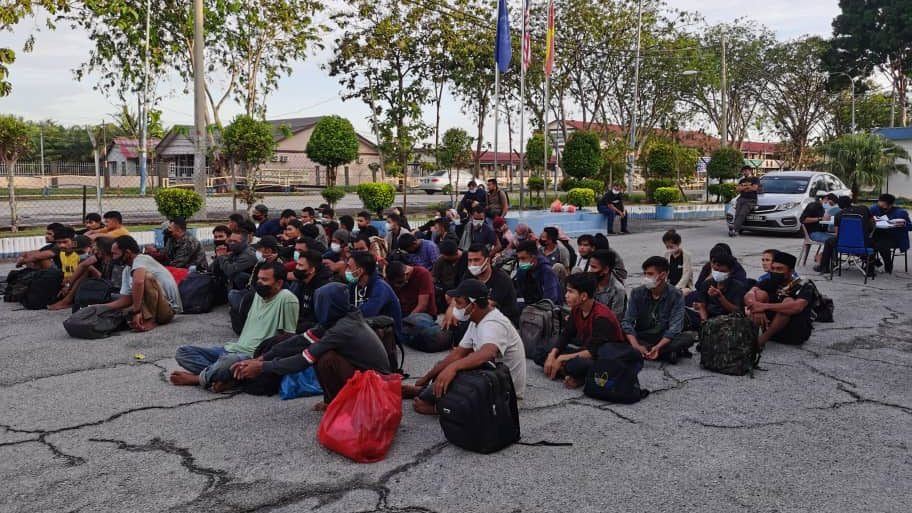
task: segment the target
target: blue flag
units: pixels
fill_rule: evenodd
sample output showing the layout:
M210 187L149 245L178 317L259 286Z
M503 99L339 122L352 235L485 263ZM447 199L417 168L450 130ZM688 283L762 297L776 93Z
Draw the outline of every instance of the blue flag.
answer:
M502 73L507 71L510 64L512 53L512 48L510 36L510 28L509 17L506 0L499 0L495 46L495 57L498 71Z

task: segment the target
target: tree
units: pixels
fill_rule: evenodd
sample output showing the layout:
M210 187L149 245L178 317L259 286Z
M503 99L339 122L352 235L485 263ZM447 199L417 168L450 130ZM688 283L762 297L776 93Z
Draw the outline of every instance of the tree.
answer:
M442 143L437 153L439 163L441 167L449 171L449 183L453 185L452 173L454 168L458 170L467 168L473 160L471 148L472 139L465 130L458 128L450 128L443 134ZM457 174L457 181L454 188L451 188L451 200L458 190L459 186Z
M546 169L546 164L544 160L544 138L541 132L536 132L528 140L526 144L526 150L525 161L526 165L529 169L543 173ZM549 161L553 153L553 148L549 143L547 156Z
M569 175L578 178L587 178L596 176L600 171L602 163L600 140L596 133L587 131L574 131L568 140L563 151L563 171Z
M15 166L18 159L23 155L29 152L31 148L30 134L31 130L28 124L15 116L5 115L0 115L0 158L8 175L8 192L11 217L11 223L12 231L18 231L18 217L16 208L15 189Z
M139 114L130 110L126 104L122 104L120 110L112 115L116 123L116 129L123 135L135 139L141 139L141 122ZM150 109L148 123L148 136L151 138L163 138L165 131L161 121L161 111L156 109Z
M744 164L743 154L738 150L732 147L722 147L712 153L710 161L707 165L707 173L709 177L717 179L721 182L724 179L732 179L737 177Z
M0 7L0 31L12 31L19 21L36 14L36 9L44 9L51 15L67 11L70 5L67 0L5 0ZM9 79L9 71L8 66L14 63L16 58L15 51L10 48L0 48L0 97L8 96L12 90L12 85ZM24 49L27 53L32 50L34 43L34 35L27 38ZM54 28L53 20L49 19L45 22L49 28Z
M617 181L618 177L624 177L627 165L627 142L617 137L613 137L608 140L607 144L602 150L602 160L603 164L600 170L599 177L605 184L609 186Z
M311 160L326 167L326 182L329 187L334 187L336 183L336 168L355 160L358 156L359 143L357 135L352 125L347 119L335 115L322 117L315 126L306 148L306 153Z
M900 159L909 160L909 155L904 149L879 135L869 133L845 134L822 147L827 160L827 164L830 170L851 186L853 197L858 198L860 187L879 187L889 175L894 173L909 174L909 167L896 161Z
M239 115L228 125L222 131L222 146L223 154L234 164L240 164L243 170L241 174L249 178L252 170L256 170L262 164L268 161L274 154L276 146L272 125L264 121L260 121L246 115ZM248 180L248 185L252 184Z
M861 132L871 131L875 128L889 126L891 121L892 99L889 92L884 92L875 88L870 88L856 96L855 115L856 131ZM850 90L841 92L829 105L830 109L828 116L829 122L825 128L824 139L831 139L852 132L852 104Z
M769 82L769 94L764 95L762 100L776 133L784 141L786 169L805 168L810 162L809 144L813 136L821 134L822 126L835 100L828 87L829 76L823 66L822 57L829 44L817 37L809 37L791 42L781 43L775 46L769 54L773 63L773 78Z
M912 24L908 15L912 10L912 0L840 0L841 13L833 20L833 36L830 50L826 56L829 69L869 78L875 70L881 70L889 76L898 101L900 125L907 126L907 97L909 77L912 72Z
M673 143L662 141L658 141L647 146L645 158L647 176L650 178L667 178L675 176L676 168L675 157L676 159L676 149Z

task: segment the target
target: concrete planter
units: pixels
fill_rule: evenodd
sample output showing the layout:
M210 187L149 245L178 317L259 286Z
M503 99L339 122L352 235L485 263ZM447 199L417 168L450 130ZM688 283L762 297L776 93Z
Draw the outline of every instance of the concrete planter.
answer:
M667 206L657 205L655 208L655 218L658 220L673 220L675 217L675 206Z

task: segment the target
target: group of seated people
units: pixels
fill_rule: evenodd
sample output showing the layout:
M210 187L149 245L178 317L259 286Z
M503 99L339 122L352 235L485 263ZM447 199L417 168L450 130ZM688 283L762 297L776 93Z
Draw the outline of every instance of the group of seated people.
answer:
M177 349L176 360L183 370L171 374L172 383L221 391L268 377L272 379L313 366L324 391L323 407L332 400L355 370L395 371L388 347L368 322L379 316L389 319L395 339L422 351L450 351L446 357L402 392L420 413L434 413L434 404L459 372L496 359L510 368L518 398L524 396L527 358L540 365L549 378L562 380L568 388L579 387L603 344L629 344L645 359L674 361L687 355L703 322L721 315L743 313L758 325L760 345L772 340L798 345L810 337L813 290L795 273L796 257L774 249L763 253L763 275L752 281L725 243L712 248L707 265L697 270L680 234L672 230L663 235L664 256L652 256L641 262L642 280L627 293L628 272L620 255L602 234L579 236L574 247L557 227L547 227L539 235L522 223L511 232L502 216L489 217L476 203L462 213L444 210L437 219L413 230L400 210L387 215L382 235L368 212L336 218L332 208L285 210L271 219L265 206L256 206L250 219L238 214L213 229L214 255L209 257L181 219L170 220L164 248L141 248L122 226L121 214L109 211L101 221L87 218L84 259L79 236L64 226L48 226L48 247L19 259L22 265L72 267L58 307L72 299L71 291L86 275L120 280L111 307L128 310L134 329L148 330L171 321L183 306L170 266L211 273L223 289L231 312L242 319L237 340L214 346L183 345ZM566 312L562 333L536 354L527 354L518 330L525 307L546 302Z

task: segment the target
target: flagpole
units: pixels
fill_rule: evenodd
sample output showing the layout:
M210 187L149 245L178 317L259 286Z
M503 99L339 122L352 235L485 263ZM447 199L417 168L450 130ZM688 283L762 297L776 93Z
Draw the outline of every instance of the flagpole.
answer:
M544 176L547 177L547 167L549 162L548 155L549 139L548 120L549 88L550 76L546 75L544 94L543 124L544 158Z
M523 9L522 23L521 58L520 110L520 204L520 210L524 210L524 196L525 192L524 181L524 161L525 153L524 130L525 130L524 121L525 82L526 62L526 41L527 19L527 10L524 4Z
M494 173L493 178L497 179L498 154L499 144L499 84L499 74L500 76L499 66L496 59L496 53L494 66L495 74L494 113L495 130L494 133L494 154L493 167Z

